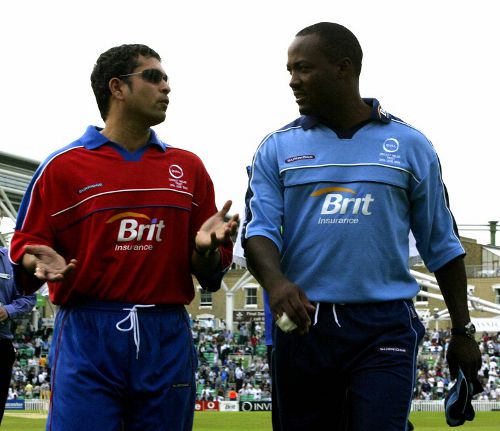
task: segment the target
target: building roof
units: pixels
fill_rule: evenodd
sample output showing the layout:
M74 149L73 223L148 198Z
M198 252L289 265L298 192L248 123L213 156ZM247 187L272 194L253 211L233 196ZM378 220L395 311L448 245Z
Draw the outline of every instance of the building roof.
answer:
M488 251L497 256L500 256L500 247L488 246L483 246L484 249Z
M34 173L38 167L40 162L11 154L0 152L0 215L9 217L16 216L22 199L26 189Z

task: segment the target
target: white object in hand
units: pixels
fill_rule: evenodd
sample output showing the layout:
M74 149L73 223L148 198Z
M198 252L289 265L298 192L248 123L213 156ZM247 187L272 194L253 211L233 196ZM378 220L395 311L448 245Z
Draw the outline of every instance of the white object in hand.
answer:
M280 318L276 321L277 324L283 332L290 332L297 328L297 325L288 317L286 313L283 313Z

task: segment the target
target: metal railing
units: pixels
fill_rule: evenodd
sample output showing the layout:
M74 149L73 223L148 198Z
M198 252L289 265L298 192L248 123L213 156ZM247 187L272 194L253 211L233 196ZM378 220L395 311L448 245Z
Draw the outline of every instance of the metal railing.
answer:
M500 267L496 264L484 264L480 265L466 265L466 273L468 278L489 278L500 277Z
M444 400L434 400L430 401L424 400L413 400L411 410L415 412L419 411L444 412ZM500 401L477 400L473 400L472 403L475 411L500 411Z
M25 410L28 411L33 411L48 412L49 408L49 400L43 399L26 399L24 400L25 404Z

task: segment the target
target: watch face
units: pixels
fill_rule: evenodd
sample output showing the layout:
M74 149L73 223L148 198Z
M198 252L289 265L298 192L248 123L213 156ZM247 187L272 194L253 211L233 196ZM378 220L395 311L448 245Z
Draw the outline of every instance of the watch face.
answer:
M476 329L473 323L471 322L469 322L465 327L465 328L467 335L474 335L476 333Z

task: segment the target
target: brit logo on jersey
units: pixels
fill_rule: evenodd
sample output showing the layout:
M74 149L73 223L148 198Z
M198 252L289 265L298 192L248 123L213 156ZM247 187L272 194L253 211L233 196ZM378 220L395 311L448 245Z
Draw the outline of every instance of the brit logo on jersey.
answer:
M122 212L108 219L105 223L116 225L119 220L116 240L115 251L128 251L132 250L136 251L153 250L154 244L162 241L162 234L165 224L163 220L153 219L146 215L141 213L131 212Z
M359 223L359 218L372 215L371 206L375 200L370 193L360 196L356 196L357 192L355 190L343 187L328 187L317 190L310 195L312 197L324 197L321 209L321 214L318 220L318 224L355 224Z

